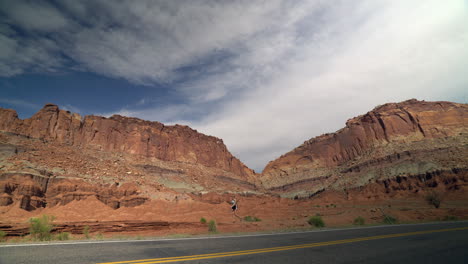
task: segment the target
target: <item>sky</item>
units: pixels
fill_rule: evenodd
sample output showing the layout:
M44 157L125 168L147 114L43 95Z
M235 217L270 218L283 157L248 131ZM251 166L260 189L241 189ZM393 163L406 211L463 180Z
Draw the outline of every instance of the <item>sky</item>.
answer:
M171 124L186 124L202 133L222 138L230 151L248 166L260 173L268 162L291 150L310 138L343 128L347 119L367 112L381 104L414 98L422 100L468 103L468 0L371 0L341 1L337 0L285 1L277 0L259 1L197 1L109 1L105 0L81 1L70 0L46 1L0 0L0 107L16 109L21 118L29 118L47 102L58 104L61 108L84 115L90 114L108 116L118 114Z

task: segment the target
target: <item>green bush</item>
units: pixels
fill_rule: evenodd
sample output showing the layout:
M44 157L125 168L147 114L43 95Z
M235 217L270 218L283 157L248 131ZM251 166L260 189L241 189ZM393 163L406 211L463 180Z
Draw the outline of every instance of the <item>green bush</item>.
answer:
M359 216L358 217L354 219L353 224L356 225L364 225L365 223L365 219L363 217Z
M217 232L217 225L215 221L216 220L210 220L208 224L208 231L211 232Z
M2 242L6 240L6 232L1 230L0 231L0 242Z
M320 217L322 216L313 216L309 218L308 223L313 226L318 227L324 227L325 225L325 224L322 218Z
M30 233L33 238L42 241L47 241L51 240L52 237L51 232L53 228L53 224L52 223L55 218L54 216L42 215L41 217L29 219L30 227Z
M428 203L429 204L435 207L435 208L439 208L441 203L441 201L442 199L440 194L434 191L430 191L425 197L425 199Z
M103 237L102 233L97 233L95 238L97 239L95 240L102 240L103 238Z
M84 225L83 232L83 233L86 239L90 239L90 236L89 231L90 233L90 228L87 224L85 227Z
M200 220L200 223L205 224L207 223L207 220L206 219L202 217Z
M443 220L446 221L457 221L458 219L458 217L450 215L446 215L448 216L445 216Z
M397 219L389 215L384 215L383 223L386 224L395 224L399 221Z
M261 219L256 217L250 216L245 216L244 219L244 221L251 222L257 222L261 221Z
M63 233L59 233L56 237L56 239L62 241L71 239L70 238L70 233L66 232L61 232Z

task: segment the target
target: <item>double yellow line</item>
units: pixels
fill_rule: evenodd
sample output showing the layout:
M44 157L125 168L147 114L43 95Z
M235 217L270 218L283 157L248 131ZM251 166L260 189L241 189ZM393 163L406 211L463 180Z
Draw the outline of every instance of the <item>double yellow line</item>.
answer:
M341 244L373 240L408 236L451 231L467 230L468 227L461 227L459 228L441 229L394 234L348 239L324 242L313 243L288 246L276 247L259 249L238 251L216 253L195 255L162 258L146 259L127 261L100 263L101 264L145 264L162 263L197 260L206 259L226 257L265 253L297 249L317 247L324 246Z

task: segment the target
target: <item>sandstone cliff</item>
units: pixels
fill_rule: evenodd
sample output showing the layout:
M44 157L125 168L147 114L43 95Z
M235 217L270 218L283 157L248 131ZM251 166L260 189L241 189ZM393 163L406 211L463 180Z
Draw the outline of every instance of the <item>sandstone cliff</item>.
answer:
M20 120L14 110L0 109L0 207L19 207L28 211L93 198L113 208L137 206L149 200L162 200L172 202L191 199L210 192L221 194L227 192L249 195L267 193L289 197L311 197L323 192L343 193L346 199L385 199L386 195L394 196L400 194L407 197L409 192L419 196L430 188L453 192L458 197L468 190L468 105L447 102L429 102L411 100L403 102L386 104L378 107L364 115L348 120L346 127L334 133L320 136L307 141L296 149L269 163L261 176L257 175L229 153L220 139L202 134L185 126L166 126L160 123L119 116L107 118L95 116L84 117L61 110L57 106L49 104L29 119Z
M439 171L465 170L468 165L468 105L448 102L429 102L413 100L409 100L399 103L391 103L380 106L362 116L350 119L346 123L346 127L334 133L323 135L309 140L292 151L269 163L262 174L261 179L264 186L274 192L278 192L285 196L310 196L327 189L346 190L397 177L409 177Z
M80 115L61 110L56 105L48 104L42 109L29 119L21 120L14 110L0 108L0 131L4 131L39 139L61 143L69 145L112 152L118 152L153 157L165 161L174 161L195 164L222 169L233 173L244 179L249 179L255 174L229 152L221 139L199 133L187 126L176 125L172 126L166 126L162 123L146 121L139 119L115 115L109 118L97 116L85 116L83 119Z
M221 139L202 134L186 126L166 126L160 123L115 115L109 118L94 116L82 116L59 109L56 105L48 104L29 119L21 120L14 110L0 108L0 206L18 207L28 211L60 205L91 198L101 202L114 209L122 207L133 207L154 199L175 202L181 199L190 199L187 193L198 194L208 192L234 192L255 191L255 173L244 165L228 151Z

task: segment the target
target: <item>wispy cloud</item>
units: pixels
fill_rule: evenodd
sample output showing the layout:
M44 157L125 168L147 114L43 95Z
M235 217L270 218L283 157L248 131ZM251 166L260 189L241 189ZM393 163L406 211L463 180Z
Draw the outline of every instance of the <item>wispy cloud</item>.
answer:
M83 114L82 113L84 112L79 108L70 104L66 104L64 105L60 105L59 107L64 110L69 111L73 113Z
M53 6L44 3L42 13L55 14L56 28L46 22L29 25L36 17L26 18L14 12L4 12L6 24L16 23L26 33L23 37L7 26L0 29L0 71L4 77L31 71L49 71L77 69L90 71L150 86L155 83L166 83L179 98L172 103L161 104L148 98L122 108L115 113L171 123L186 123L202 132L223 138L230 150L250 166L260 170L268 162L313 136L333 131L343 126L347 118L366 112L376 105L391 101L399 101L414 97L419 99L467 101L468 67L468 8L465 1L459 0L444 2L434 0L424 1L263 1L204 1L188 2L130 1L117 4L107 1L79 2L69 0ZM25 5L31 7L31 2L19 2L18 6Z
M24 100L16 99L0 98L0 104L3 104L8 107L26 108L31 109L36 109L40 108L40 106L36 104L25 101Z

